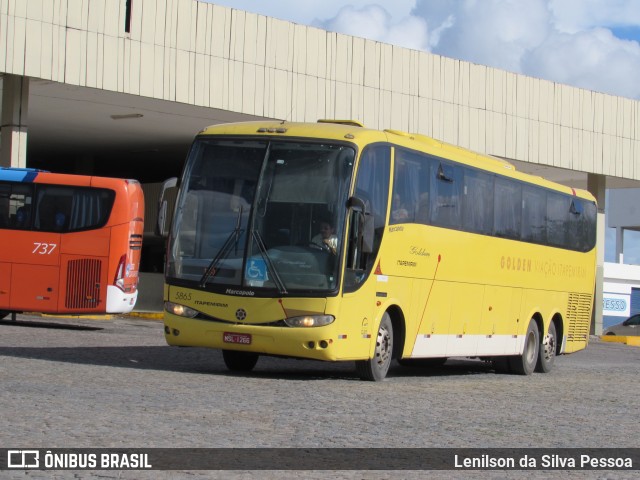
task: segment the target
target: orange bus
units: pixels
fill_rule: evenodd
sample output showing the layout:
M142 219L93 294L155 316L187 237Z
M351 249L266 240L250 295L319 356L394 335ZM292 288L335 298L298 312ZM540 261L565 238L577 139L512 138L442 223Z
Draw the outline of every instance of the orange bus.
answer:
M129 313L134 307L138 293L138 275L143 237L144 199L141 185L134 180L52 173L34 169L0 168L0 318L12 313L28 311L48 313L82 314L99 313Z

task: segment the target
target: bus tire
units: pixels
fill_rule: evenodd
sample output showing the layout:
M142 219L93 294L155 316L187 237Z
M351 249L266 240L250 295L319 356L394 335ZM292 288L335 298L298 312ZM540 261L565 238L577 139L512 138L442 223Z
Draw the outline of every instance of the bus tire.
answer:
M549 326L548 333L546 337L541 342L539 349L538 359L535 370L541 373L547 373L551 371L555 362L557 343L557 338L555 324L556 323L552 322Z
M383 316L377 333L376 344L373 358L366 360L356 361L356 370L361 379L371 381L380 381L385 378L389 369L391 363L393 352L393 328L390 316L386 312Z
M259 358L259 354L252 352L248 352L228 350L223 350L222 353L224 362L226 366L230 371L241 372L249 372L254 368Z
M524 340L524 347L522 355L513 356L509 358L509 365L512 373L523 375L530 375L535 369L538 359L538 353L540 345L539 331L536 323L534 319L531 319Z

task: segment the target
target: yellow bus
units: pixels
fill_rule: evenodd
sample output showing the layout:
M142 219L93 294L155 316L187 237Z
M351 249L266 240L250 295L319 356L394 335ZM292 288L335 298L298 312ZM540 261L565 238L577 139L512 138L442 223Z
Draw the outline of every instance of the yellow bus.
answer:
M193 142L182 176L164 184L179 187L170 229L164 229L166 200L161 196L159 229L169 236L165 272L165 337L169 345L220 348L227 367L233 371L250 371L262 355L334 361L354 361L360 378L377 381L385 378L393 358L401 364L445 362L448 357L473 357L495 362L496 369L522 374L550 371L556 356L587 347L595 282L596 204L591 194L519 172L511 164L416 134L368 129L356 121L322 120L315 124L264 121L210 126L199 133Z

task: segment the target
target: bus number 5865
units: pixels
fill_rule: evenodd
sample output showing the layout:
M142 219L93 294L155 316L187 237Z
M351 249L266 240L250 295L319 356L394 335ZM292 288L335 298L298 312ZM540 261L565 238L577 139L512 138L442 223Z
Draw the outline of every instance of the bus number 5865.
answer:
M52 253L55 248L56 248L57 244L49 243L44 243L34 242L35 247L32 252L34 254L47 255Z

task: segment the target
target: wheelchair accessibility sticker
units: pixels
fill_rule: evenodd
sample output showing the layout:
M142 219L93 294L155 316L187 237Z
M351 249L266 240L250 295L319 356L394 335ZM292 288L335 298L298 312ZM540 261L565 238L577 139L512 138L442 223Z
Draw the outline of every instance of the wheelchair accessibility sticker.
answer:
M248 280L259 281L268 281L267 269L265 261L259 258L254 258L249 260L247 264L245 273Z

